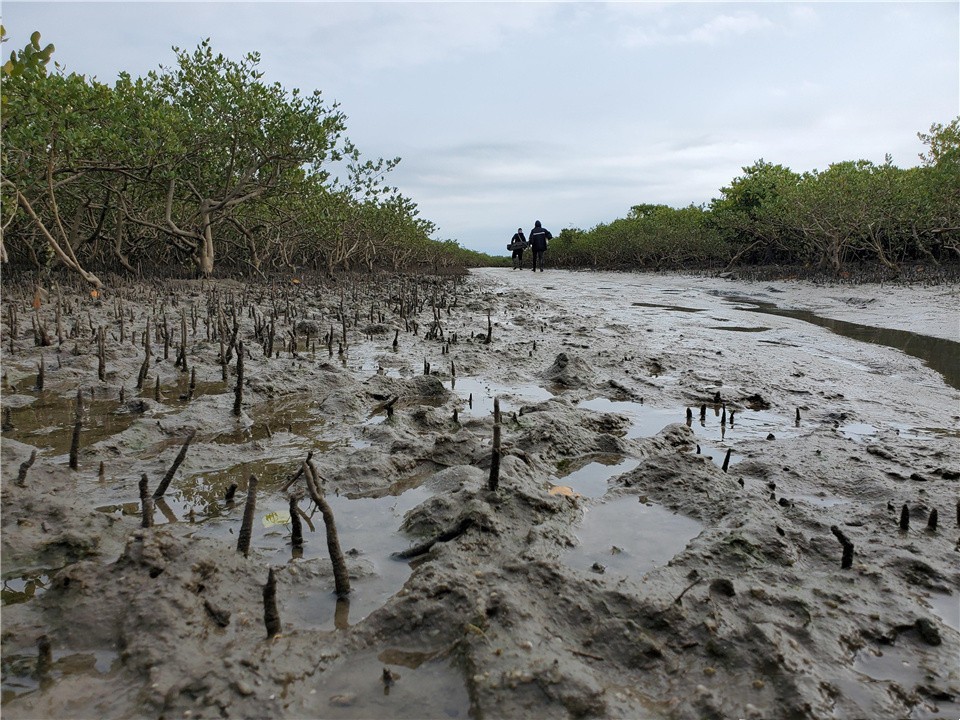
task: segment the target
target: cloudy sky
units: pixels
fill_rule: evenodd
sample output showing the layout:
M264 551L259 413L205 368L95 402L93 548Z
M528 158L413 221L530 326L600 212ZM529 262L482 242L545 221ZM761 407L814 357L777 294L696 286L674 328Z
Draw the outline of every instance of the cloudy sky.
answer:
M237 59L248 51L260 51L266 78L288 88L319 89L348 115L348 134L368 158L402 157L388 181L420 205L421 216L438 224L437 239L454 239L467 248L500 254L513 231L539 220L555 233L565 227L589 228L625 215L635 203L662 203L674 206L707 203L746 166L760 158L801 171L826 168L832 162L861 159L882 163L887 152L901 168L916 165L923 148L916 134L960 115L960 2L809 3L573 2L230 2L23 2L3 1L3 22L11 39L4 51L23 46L34 29L57 48L54 58L68 69L110 83L121 69L137 76L174 61L172 46L190 49L209 36L215 50Z

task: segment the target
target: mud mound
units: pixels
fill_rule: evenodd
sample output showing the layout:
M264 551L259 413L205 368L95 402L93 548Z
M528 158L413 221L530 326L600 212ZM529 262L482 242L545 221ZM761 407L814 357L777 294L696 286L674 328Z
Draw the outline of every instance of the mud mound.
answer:
M561 352L556 357L551 366L542 373L544 380L553 385L563 388L583 388L590 387L597 381L594 371L583 359L576 355L569 355L565 352Z

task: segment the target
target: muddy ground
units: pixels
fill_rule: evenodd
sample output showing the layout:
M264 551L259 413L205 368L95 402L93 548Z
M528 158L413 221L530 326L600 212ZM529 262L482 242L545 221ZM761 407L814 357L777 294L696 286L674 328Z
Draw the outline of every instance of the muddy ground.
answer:
M960 712L960 402L956 376L960 290L954 286L819 285L681 276L486 269L460 281L362 276L336 285L303 277L256 287L228 281L119 284L96 299L81 289L3 287L2 488L2 714L9 718L248 717L295 718L776 718L957 717ZM350 593L338 599L323 520L299 478L284 490L312 451L350 574ZM138 481L155 490L192 432L187 452L143 529ZM236 549L251 475L258 479L250 551ZM281 631L269 639L264 620L264 587L273 568ZM291 546L290 492L297 493L306 537L302 551ZM495 397L501 410L498 488L490 490ZM235 317L244 357L240 415L234 415L238 352L231 345ZM69 467L78 388L84 401L75 470ZM103 380L99 379L97 330L103 327ZM139 391L146 333L152 350ZM854 551L846 569L841 535Z

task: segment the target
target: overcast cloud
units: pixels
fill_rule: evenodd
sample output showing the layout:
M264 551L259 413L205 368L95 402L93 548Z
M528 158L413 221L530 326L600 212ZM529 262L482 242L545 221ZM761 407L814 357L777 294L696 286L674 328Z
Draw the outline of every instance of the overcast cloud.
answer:
M513 3L301 2L297 3L19 2L3 2L3 22L11 38L4 50L22 47L34 29L57 47L54 58L69 70L111 82L122 69L138 76L175 60L170 46L190 49L209 36L215 50L233 58L258 50L267 80L306 90L319 89L348 115L348 134L367 157L402 157L388 181L420 205L421 215L439 225L438 239L455 239L468 248L500 254L516 226L529 228L537 218L555 233L565 227L589 228L625 215L633 204L662 202L676 207L710 202L723 186L760 157L799 171L825 168L832 162L861 159L882 163L887 152L901 168L916 165L923 147L915 134L960 115L960 6L957 2L851 3Z

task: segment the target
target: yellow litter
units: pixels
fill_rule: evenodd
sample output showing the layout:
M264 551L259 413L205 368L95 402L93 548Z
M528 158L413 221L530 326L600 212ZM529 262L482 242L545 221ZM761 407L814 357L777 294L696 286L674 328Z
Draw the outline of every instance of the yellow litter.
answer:
M555 485L550 488L549 493L551 495L560 495L570 497L581 497L581 494L576 492L569 486Z

